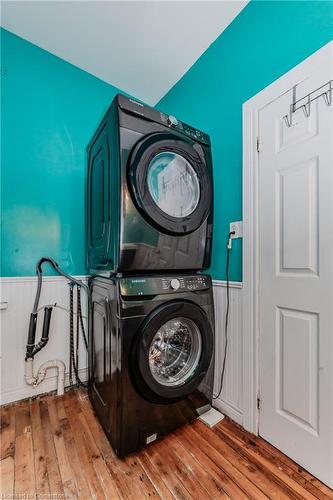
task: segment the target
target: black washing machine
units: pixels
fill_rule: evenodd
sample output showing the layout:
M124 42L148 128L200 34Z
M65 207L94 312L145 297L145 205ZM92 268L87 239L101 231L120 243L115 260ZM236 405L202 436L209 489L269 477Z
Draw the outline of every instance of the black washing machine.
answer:
M213 390L214 350L214 314L211 278L206 275L177 275L168 277L164 276L113 278L93 277L90 281L92 313L90 324L89 395L95 411L117 455L123 457L143 447L195 418L210 408Z
M210 141L208 135L156 110L124 96L118 94L108 110L88 147L87 202L87 247L88 267L91 273L98 271L129 273L171 270L201 270L210 266L212 239L212 216L213 210L212 167Z

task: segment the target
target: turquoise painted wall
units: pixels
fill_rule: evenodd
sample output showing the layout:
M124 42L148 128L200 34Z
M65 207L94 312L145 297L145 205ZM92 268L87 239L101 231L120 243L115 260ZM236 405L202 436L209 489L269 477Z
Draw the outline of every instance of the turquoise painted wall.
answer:
M211 272L214 278L221 279L225 278L226 241L230 222L242 219L242 103L254 95L329 41L333 39L333 1L251 1L241 13L159 103L157 107L209 133L212 141L213 151L215 186L215 224L212 267ZM241 257L241 241L236 241L233 247L231 260L230 279L238 281L242 280Z
M118 89L69 64L45 51L4 30L1 30L1 82L2 180L1 186L2 210L2 257L1 266L2 276L22 276L34 274L36 261L43 255L49 255L55 258L67 273L85 274L84 199L85 187L85 148L103 114L112 100Z

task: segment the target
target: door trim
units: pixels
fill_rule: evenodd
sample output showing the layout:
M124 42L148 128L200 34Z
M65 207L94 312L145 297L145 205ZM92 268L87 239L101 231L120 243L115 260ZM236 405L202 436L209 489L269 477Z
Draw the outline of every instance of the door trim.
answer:
M243 427L247 430L258 435L259 431L259 412L257 406L257 402L259 387L259 335L258 320L259 268L258 249L259 245L258 216L258 172L260 148L259 137L259 112L263 108L296 85L310 77L314 74L316 67L320 68L327 58L333 58L333 41L331 41L253 97L243 104L243 371L243 403L244 407L243 420Z

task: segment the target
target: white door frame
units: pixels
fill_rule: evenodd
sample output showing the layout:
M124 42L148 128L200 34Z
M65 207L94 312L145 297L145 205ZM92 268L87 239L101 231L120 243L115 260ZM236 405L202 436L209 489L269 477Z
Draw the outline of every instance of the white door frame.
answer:
M259 387L259 369L258 350L259 340L258 317L259 259L258 250L259 246L258 221L258 150L260 146L258 141L259 133L259 111L284 93L289 91L292 87L313 76L317 66L319 69L328 57L333 57L333 41L327 44L305 60L243 104L243 365L244 371L243 386L244 402L243 425L248 431L258 434L259 426L259 414L257 406L257 402Z

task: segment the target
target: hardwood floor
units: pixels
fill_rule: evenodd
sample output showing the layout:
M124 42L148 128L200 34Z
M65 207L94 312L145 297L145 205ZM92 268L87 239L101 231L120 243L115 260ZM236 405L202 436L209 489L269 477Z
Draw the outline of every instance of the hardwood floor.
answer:
M245 499L290 499L333 498L333 492L292 461L260 438L253 436L226 418L211 431L199 421L178 430L166 438L123 460L117 458L93 413L85 391L72 390L61 397L49 395L2 408L1 425L2 436L1 443L1 498L22 498L59 499L64 498L93 499L132 499L159 498L172 500L222 498Z

